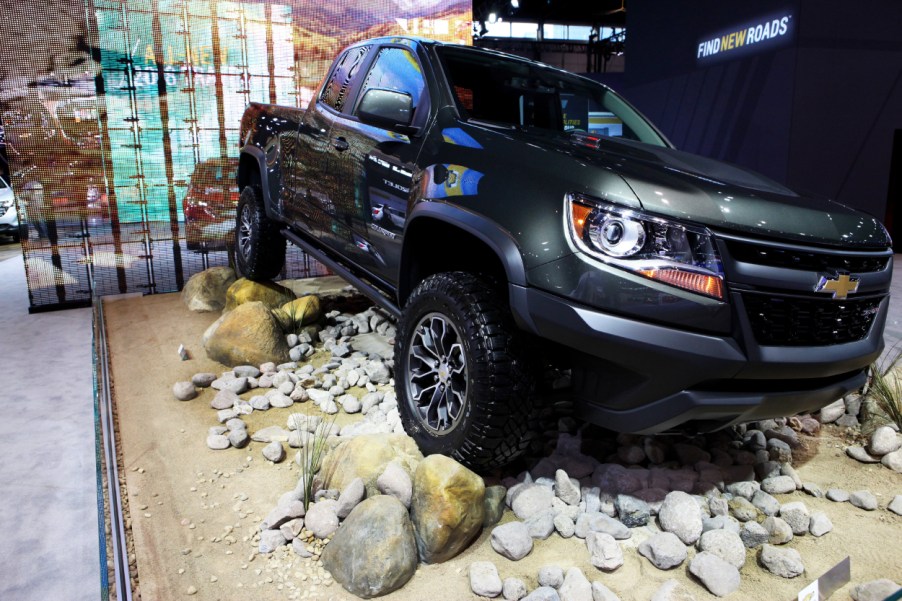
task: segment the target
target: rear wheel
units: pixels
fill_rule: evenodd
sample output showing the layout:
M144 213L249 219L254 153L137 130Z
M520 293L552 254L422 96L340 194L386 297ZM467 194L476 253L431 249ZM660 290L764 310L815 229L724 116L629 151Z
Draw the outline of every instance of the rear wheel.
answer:
M286 247L286 241L279 231L278 225L267 217L259 189L247 185L241 192L237 209L237 219L235 237L235 260L240 275L256 281L270 280L277 276L284 266Z
M533 373L529 366L522 333L516 327L502 298L488 282L472 274L461 272L434 274L419 284L410 296L402 314L395 345L396 383L400 412L405 429L417 442L424 454L443 453L475 469L486 469L508 463L528 448L538 412Z

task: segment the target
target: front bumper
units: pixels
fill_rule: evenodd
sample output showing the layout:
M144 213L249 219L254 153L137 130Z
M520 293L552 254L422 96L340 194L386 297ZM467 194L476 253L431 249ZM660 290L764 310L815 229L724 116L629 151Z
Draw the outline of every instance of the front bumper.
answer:
M573 350L573 386L582 418L617 431L643 433L663 432L690 421L705 422L699 429L713 429L737 423L815 410L864 384L867 367L878 358L883 348L882 336L888 309L888 297L883 299L868 335L860 340L844 344L814 347L765 347L730 334L691 331L603 312L535 288L509 285L509 295L516 320L523 329ZM738 292L730 300L741 304Z

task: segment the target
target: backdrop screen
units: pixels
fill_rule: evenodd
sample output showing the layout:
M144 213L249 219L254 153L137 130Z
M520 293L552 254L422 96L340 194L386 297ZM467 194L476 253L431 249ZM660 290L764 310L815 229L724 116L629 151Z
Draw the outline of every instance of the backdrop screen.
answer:
M250 101L306 107L337 52L349 43L379 35L408 34L468 44L471 25L471 2L427 0L353 0L268 2L207 0L74 0L66 1L17 0L3 3L0 70L1 168L15 195L32 309L88 303L92 294L178 291L190 275L211 265L227 264L235 215L239 120ZM291 246L284 276L295 277L323 273L323 269Z

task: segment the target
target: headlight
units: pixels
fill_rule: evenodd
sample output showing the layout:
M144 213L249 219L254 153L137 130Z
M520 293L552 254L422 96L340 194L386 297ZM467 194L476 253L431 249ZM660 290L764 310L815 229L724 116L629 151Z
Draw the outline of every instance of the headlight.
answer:
M618 267L664 283L721 300L724 296L723 268L709 231L703 228L686 225L578 195L569 195L567 199L568 230L577 246L589 255Z

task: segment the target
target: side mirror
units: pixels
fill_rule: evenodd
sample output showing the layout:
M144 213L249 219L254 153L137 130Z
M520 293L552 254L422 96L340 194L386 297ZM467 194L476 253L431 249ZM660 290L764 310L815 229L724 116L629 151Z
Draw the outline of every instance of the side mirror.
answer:
M409 129L413 114L411 94L405 93L393 90L372 88L366 92L358 105L357 114L362 122L387 129Z

